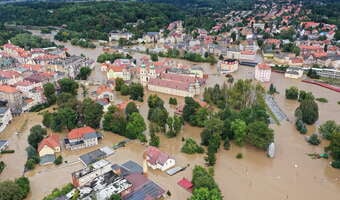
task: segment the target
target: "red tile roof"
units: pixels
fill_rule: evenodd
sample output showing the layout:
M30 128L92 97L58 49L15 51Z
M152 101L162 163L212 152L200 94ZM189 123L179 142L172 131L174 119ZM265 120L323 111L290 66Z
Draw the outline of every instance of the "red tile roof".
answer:
M146 153L148 157L148 162L154 165L158 163L158 164L162 165L171 157L167 154L162 152L157 148L152 146L149 146L146 151Z
M77 128L73 129L68 133L67 138L70 139L75 139L80 138L89 133L93 133L97 132L92 128L87 126L85 127Z
M271 68L268 64L264 63L259 63L259 65L258 63L256 67L263 70L271 70Z
M104 92L111 92L112 94L112 89L105 85L102 85L98 87L96 91L96 92L98 95L103 93Z
M49 137L45 138L39 143L38 148L38 152L42 151L41 150L45 145L49 147L54 149L55 148L59 146L60 146L59 139L59 135L55 134L50 135Z
M17 92L16 88L12 87L13 86L4 85L0 85L0 92L9 93L13 93Z

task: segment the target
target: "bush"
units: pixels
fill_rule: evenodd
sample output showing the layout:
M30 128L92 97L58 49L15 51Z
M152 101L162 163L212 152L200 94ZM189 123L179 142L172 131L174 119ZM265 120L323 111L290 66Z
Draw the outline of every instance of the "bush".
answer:
M170 105L177 105L177 99L175 98L170 97L169 102Z
M0 175L6 166L6 164L2 161L0 161Z
M59 165L62 164L63 159L61 155L60 155L55 159L54 163L55 165Z
M30 170L34 169L36 165L36 160L32 159L28 159L25 164L25 169Z
M310 144L315 145L319 145L321 142L319 139L317 134L313 134L309 137L308 141Z
M15 153L15 150L5 150L1 151L1 154L14 153Z
M316 98L317 101L324 103L328 103L328 100L325 98Z
M334 168L340 169L340 160L334 160L333 162L332 160L331 166Z
M186 138L185 144L182 146L181 151L181 152L189 154L200 153L204 153L204 151L203 147L199 146L192 138L188 138L187 140Z
M242 159L243 158L243 154L242 153L238 153L236 156L237 159Z
M61 190L57 188L55 188L52 192L52 193L42 199L45 200L53 200L63 195L65 195L71 191L74 187L70 182L69 184L65 185Z
M289 88L285 90L285 95L287 99L297 100L299 95L299 91L297 87L292 86L292 87Z
M307 133L307 129L305 125L301 119L298 119L295 124L297 130L302 134L306 134Z

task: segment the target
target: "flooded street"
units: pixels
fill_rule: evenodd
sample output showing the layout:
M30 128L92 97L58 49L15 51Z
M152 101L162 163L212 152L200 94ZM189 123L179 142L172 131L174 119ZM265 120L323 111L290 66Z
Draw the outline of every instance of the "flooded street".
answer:
M300 89L312 92L316 98L322 97L327 99L328 103L318 103L320 116L315 126L308 126L308 135L314 133L317 126L328 120L334 120L340 123L340 107L337 103L340 99L340 94L315 85L304 83L299 80L287 79L281 74L273 72L271 80L279 93L274 97L278 104L288 117L291 122L283 121L280 126L270 125L274 130L276 147L277 151L274 159L269 159L264 152L249 146L241 148L232 143L231 150L227 151L220 147L215 168L215 178L226 200L251 200L255 199L268 200L300 200L304 199L313 200L327 199L332 200L338 199L340 195L340 171L329 166L330 159L312 159L306 154L311 153L322 153L327 142L323 140L320 146L309 145L305 140L305 136L300 134L295 130L294 121L294 112L299 102L285 99L285 89L291 86L296 86ZM171 192L170 200L186 200L191 194L176 184L183 177L192 179L192 170L195 165L204 165L204 154L198 155L189 155L181 153L179 149L183 146L182 138L193 137L199 144L201 128L185 125L182 132L175 138L169 139L160 134L160 149L175 158L177 165L182 166L190 165L186 170L173 176L169 176L162 172L149 169L148 177L167 190ZM126 138L117 135L100 131L105 135L99 146L77 151L63 151L62 155L67 162L59 166L38 166L34 171L24 174L30 178L32 191L28 200L37 200L41 199L55 188L71 182L71 173L84 167L78 160L79 155L99 148L103 146L111 146ZM0 158L8 165L0 176L0 180L13 179L23 174L23 168L26 158L27 137L30 127L41 123L42 117L36 113L25 113L15 119L0 135L0 139L9 139L11 148L17 151L13 154L3 154ZM129 160L142 164L142 153L147 147L136 141L131 141L126 147L118 149L115 153L106 160L120 164ZM202 66L209 75L206 85L211 86L217 83L222 84L227 79L222 76L217 75L216 67L208 64L195 64ZM94 49L85 49L73 46L68 43L61 43L73 54L79 55L82 53L94 59L102 52L101 47ZM254 68L241 66L239 70L233 75L236 80L242 78L253 78ZM143 103L138 103L141 113L146 119L148 110L147 96L151 93L147 91ZM174 107L170 107L168 103L170 95L158 94L164 101L169 113L173 113ZM119 103L129 98L117 95L114 103ZM243 153L243 159L235 159L237 153ZM24 131L18 135L14 134L24 125ZM188 61L175 60L185 64L192 64ZM183 98L177 97L178 103L183 103ZM263 85L268 88L271 83L267 83ZM47 38L51 35L42 35Z

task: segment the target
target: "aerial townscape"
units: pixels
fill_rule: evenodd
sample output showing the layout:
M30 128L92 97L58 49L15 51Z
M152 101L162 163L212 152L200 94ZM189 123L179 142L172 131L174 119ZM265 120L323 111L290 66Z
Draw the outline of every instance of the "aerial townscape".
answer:
M339 199L340 195L340 1L330 0L95 0L0 0L0 200L235 200L302 200Z

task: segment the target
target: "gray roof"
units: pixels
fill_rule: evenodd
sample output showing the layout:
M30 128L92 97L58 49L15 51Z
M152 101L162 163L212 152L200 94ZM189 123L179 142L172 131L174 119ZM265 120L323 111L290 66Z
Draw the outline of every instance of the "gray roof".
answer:
M89 152L89 153L84 154L80 156L80 160L87 166L93 163L106 157L106 153L102 151L99 149L97 149L97 150Z
M125 163L121 165L126 168L132 173L141 173L143 172L143 168L138 164L136 162L129 160L131 161L128 161Z
M98 138L98 134L95 132L91 133L89 133L84 135L84 139L87 139Z
M6 140L0 140L0 150L4 145L8 144L8 141Z
M46 164L53 163L55 159L55 155L51 154L50 154L40 157L40 164L42 165Z
M147 183L142 187L136 191L132 192L131 195L127 195L127 197L124 197L124 200L140 200L152 197L152 198L157 199L158 199L164 195L165 191L159 186L155 183L151 181L150 181Z

